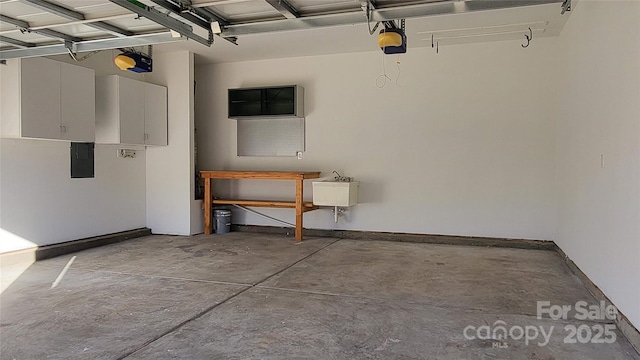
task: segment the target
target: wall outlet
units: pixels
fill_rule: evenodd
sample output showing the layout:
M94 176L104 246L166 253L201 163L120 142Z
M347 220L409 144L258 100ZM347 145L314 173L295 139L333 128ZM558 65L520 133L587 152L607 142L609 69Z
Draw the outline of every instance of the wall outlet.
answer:
M303 152L301 151L297 151L296 154L296 156L298 160L302 160L303 158Z
M136 157L136 153L135 150L129 149L118 149L117 151L117 155L118 157L127 158L134 158Z

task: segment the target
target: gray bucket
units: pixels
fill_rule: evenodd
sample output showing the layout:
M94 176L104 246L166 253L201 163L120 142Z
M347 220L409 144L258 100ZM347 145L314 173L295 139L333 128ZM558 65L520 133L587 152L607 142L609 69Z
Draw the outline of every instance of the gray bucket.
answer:
M230 232L231 226L231 210L214 210L213 213L215 234L224 234Z

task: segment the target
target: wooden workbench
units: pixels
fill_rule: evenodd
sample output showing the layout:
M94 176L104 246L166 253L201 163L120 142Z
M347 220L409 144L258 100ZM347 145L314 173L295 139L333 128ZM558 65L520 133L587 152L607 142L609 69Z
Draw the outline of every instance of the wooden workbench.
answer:
M237 205L255 207L286 208L293 208L296 212L296 220L295 237L297 241L301 241L303 237L303 213L309 211L319 209L310 202L303 202L303 181L306 179L315 179L320 177L320 172L292 172L238 171L200 171L200 175L204 180L204 234L212 234L212 224L211 213L213 205ZM295 201L277 201L255 200L223 199L214 199L212 195L212 185L211 179L248 179L271 180L294 180L296 183Z

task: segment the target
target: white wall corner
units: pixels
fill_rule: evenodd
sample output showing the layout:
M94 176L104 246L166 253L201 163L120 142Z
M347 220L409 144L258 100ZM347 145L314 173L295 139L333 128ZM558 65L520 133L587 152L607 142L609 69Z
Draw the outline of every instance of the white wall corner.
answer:
M582 1L574 8L559 38L559 57L556 63L562 68L558 80L558 108L556 112L556 202L557 220L555 234L555 242L628 318L636 328L640 328L640 202L640 111L638 104L640 96L640 21L640 3L635 1Z
M168 146L147 147L146 184L147 225L155 234L192 235L192 207L195 180L193 159L194 101L193 89L194 55L188 51L179 51L154 54L154 71L145 76L145 81L168 87Z

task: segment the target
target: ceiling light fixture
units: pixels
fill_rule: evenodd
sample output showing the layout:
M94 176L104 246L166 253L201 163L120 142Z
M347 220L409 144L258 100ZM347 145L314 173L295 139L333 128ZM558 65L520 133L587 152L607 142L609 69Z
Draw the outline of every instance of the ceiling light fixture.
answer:
M219 22L217 21L212 21L210 24L212 32L215 34L221 34L222 32L222 30Z

